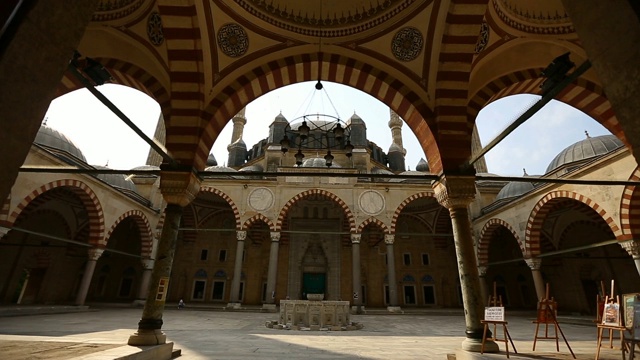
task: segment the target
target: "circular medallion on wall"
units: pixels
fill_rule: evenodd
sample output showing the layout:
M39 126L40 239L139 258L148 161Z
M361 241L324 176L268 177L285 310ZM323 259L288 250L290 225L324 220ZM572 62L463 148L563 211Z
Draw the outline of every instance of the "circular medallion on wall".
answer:
M239 57L245 54L248 49L249 41L247 34L243 28L239 24L231 23L222 26L218 31L218 44L223 53L231 57Z
M376 215L383 211L385 207L385 201L383 196L379 192L370 190L364 192L360 195L358 203L361 210L365 213L369 215Z
M252 191L248 196L248 203L254 210L259 211L264 211L272 207L274 200L274 196L270 189L264 188L257 188Z
M398 60L405 61L410 61L416 59L422 50L423 44L423 37L418 29L411 27L405 27L397 32L394 37L391 45L393 54Z
M153 12L148 16L147 31L148 37L151 43L157 46L161 45L164 40L162 22L159 12Z

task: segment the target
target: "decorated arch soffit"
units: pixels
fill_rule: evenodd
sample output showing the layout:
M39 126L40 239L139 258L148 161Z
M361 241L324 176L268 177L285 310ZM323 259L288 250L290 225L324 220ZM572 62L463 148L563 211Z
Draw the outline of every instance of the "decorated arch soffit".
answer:
M193 209L192 213L195 218L193 221L197 228L200 224L206 223L211 217L216 215L221 211L229 211L232 213L234 221L234 227L237 231L242 229L241 225L240 212L237 206L231 197L222 191L218 189L208 186L202 186L200 192L194 201L189 205ZM216 198L226 205L221 208L218 206L214 207L208 206L206 203L212 199L203 199L203 195L208 194L216 195Z
M153 249L153 236L148 219L144 213L138 210L130 210L121 215L113 224L109 229L105 238L107 243L111 237L112 233L121 222L129 218L133 220L138 228L140 235L141 251L140 256L144 258L150 257Z
M373 225L380 229L383 233L388 234L390 233L389 227L383 222L379 219L375 217L372 216L367 218L358 225L357 230L357 234L362 233L365 227L369 225Z
M89 221L89 231L88 238L91 245L104 248L106 244L104 236L105 232L104 215L103 209L97 196L89 186L82 181L70 179L62 179L42 185L24 197L10 213L7 220L2 222L2 226L11 227L21 215L28 216L25 211L29 211L29 205L38 205L42 202L47 202L46 193L51 190L63 187L71 191L79 198L83 205L87 214Z
M574 200L589 207L594 211L588 216L596 217L606 223L609 229L619 241L623 238L622 230L615 222L600 205L591 199L578 193L567 191L554 191L547 194L536 203L532 210L526 225L525 236L525 244L526 252L522 252L533 258L541 254L541 238L543 229L543 225L554 205L561 201L569 199Z
M334 202L343 210L345 218L348 224L350 233L356 233L356 226L354 214L347 204L341 198L329 191L322 189L311 189L302 192L292 197L281 209L275 224L275 231L281 231L282 229L283 223L290 209L295 205L308 197L319 195Z
M275 231L275 225L271 219L262 214L255 214L243 222L241 229L244 230L248 229L255 224L260 223L264 223L271 231Z
M494 218L488 221L483 227L478 244L477 250L478 266L486 266L489 258L489 246L496 230L501 227L506 229L511 233L518 244L523 256L527 257L526 249L525 245L511 225L502 219Z
M436 199L433 192L420 192L410 196L402 201L396 208L392 217L391 224L389 229L390 233L395 234L397 230L397 225L398 219L404 209L413 202L420 199L427 198ZM427 222L429 227L433 230L437 227L437 220L440 216L439 211L433 214L432 220ZM439 208L443 208L439 204L438 205Z

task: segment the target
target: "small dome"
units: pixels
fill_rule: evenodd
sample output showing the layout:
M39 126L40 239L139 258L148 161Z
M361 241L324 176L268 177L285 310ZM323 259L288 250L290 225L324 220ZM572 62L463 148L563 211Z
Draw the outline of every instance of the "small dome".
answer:
M416 167L415 166L416 171L424 172L428 172L430 171L429 166L425 159L423 158L421 158Z
M402 147L395 143L392 143L389 148L388 152L390 153L395 152L399 152L404 153L404 149Z
M421 171L409 170L410 171L405 171L398 174L399 175L414 175L418 177L426 175ZM405 178L393 178L388 181L390 182L412 182L416 180ZM415 179L419 181L424 181L423 177L422 179Z
M263 172L264 170L262 166L258 164L254 164L256 165L252 165L239 169L240 172Z
M217 166L218 164L218 163L214 155L212 154L213 153L209 154L206 164L206 166Z
M68 138L64 134L45 125L42 125L39 130L34 141L37 144L63 151L81 160L86 163L86 158L78 147Z
M288 123L288 121L284 116L282 113L278 113L280 114L275 117L274 122L283 122Z
M372 168L371 171L372 174L394 174L394 173L386 169L377 168L376 166L376 168Z
M114 187L135 192L137 192L137 189L135 185L132 180L123 174L98 174L96 177ZM105 170L110 169L107 167L94 165L93 167L100 170Z
M132 169L130 170L149 171L157 171L161 169L157 166L149 165L141 165L143 166L139 166ZM154 174L151 174L147 175L132 175L135 177L156 177L158 176Z
M321 157L315 157L311 158L305 159L300 167L324 168L327 168L325 159ZM332 164L333 165L329 168L342 168L339 164L334 161Z
M551 162L546 169L546 173L551 172L561 166L595 157L606 154L624 145L615 135L603 135L603 136L591 137L573 144L561 151Z
M529 182L519 182L511 181L504 186L497 195L495 200L506 199L520 196L534 189L534 184Z
M356 114L354 113L351 117L349 121L350 124L358 123L360 124L364 124L364 123L363 119Z
M238 171L234 169L226 166L212 166L205 168L204 171L215 172L236 172Z

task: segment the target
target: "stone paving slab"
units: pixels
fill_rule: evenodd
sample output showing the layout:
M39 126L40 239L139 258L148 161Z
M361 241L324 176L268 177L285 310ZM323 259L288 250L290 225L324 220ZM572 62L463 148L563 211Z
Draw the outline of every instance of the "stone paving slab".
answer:
M273 313L230 312L203 310L180 311L166 309L163 330L176 349L182 349L181 360L227 359L259 359L263 360L290 359L320 360L327 359L363 359L378 360L447 359L447 355L456 353L464 339L464 317L460 315L440 314L382 315L353 315L352 320L365 324L362 330L338 332L324 331L314 332L295 330L278 330L265 328L266 321L276 319L278 315ZM38 315L0 318L0 341L47 342L65 342L79 344L98 344L115 345L111 349L90 354L82 359L99 359L116 358L118 352L130 354L135 348L126 345L129 336L135 332L142 311L138 309L101 309L97 311L67 314ZM534 353L532 347L535 326L527 315L509 317L509 331L519 353L514 359L571 359L568 349L560 337L560 352L555 352L555 341L539 340ZM562 329L578 359L594 359L596 347L596 326L561 324ZM600 360L621 359L621 350L605 348L601 352ZM503 353L481 357L491 359L506 358ZM39 359L60 359L54 356Z

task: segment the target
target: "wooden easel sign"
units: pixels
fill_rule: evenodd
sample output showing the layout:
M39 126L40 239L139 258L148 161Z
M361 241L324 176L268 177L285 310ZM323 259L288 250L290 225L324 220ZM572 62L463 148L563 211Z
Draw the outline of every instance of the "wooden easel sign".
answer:
M504 307L486 307L485 309L484 320L489 321L504 321L505 316Z
M602 322L604 325L615 326L620 326L620 305L616 302L609 302L605 304L603 313Z

